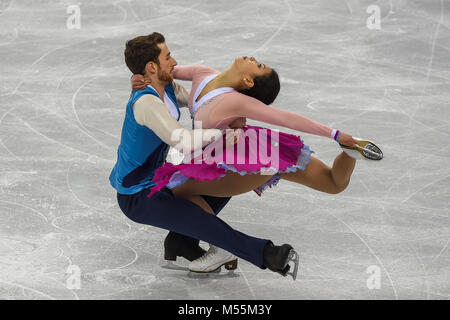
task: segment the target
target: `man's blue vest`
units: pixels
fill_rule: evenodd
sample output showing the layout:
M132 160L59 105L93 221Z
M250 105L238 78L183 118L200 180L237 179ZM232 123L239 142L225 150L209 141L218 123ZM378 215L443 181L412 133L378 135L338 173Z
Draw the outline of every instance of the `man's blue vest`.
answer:
M122 129L121 140L117 154L117 161L110 175L109 179L112 186L121 194L133 194L155 185L152 180L155 170L164 164L169 146L160 139L151 129L136 122L133 111L133 105L142 95L151 94L160 98L157 92L152 88L147 85L146 89L132 92L126 108L126 113ZM168 84L165 88L165 92L175 106L178 113L177 120L180 118L180 113L172 84Z

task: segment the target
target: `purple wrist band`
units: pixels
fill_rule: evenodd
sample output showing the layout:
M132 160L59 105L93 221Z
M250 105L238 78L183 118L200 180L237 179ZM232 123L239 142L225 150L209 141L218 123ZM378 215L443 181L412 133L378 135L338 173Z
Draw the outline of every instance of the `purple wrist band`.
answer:
M337 130L334 136L334 140L337 141L338 141L341 134L342 133L338 130Z

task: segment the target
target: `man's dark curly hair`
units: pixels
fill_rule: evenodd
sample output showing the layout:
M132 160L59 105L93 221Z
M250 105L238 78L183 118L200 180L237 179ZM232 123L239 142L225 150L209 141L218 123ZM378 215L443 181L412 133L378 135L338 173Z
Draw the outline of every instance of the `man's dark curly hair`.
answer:
M139 74L144 75L145 71L145 67L147 63L151 61L156 62L159 66L159 62L158 58L161 52L160 47L159 49L158 44L166 42L163 35L157 32L155 32L149 35L137 37L126 42L126 47L124 52L126 64L130 70L134 74Z

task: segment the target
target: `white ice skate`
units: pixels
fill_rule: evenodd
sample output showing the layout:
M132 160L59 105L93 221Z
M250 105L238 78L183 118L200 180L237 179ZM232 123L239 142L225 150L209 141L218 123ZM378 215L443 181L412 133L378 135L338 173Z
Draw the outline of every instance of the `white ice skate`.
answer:
M352 138L359 143L354 147L348 147L344 145L340 144L341 147L346 154L353 158L358 159L380 160L384 158L383 153L380 148L370 141L354 137Z
M237 257L230 253L222 249L212 245L210 247L206 254L190 263L189 268L190 272L203 273L208 273L213 272L219 269L223 266L228 270L235 270L237 267Z

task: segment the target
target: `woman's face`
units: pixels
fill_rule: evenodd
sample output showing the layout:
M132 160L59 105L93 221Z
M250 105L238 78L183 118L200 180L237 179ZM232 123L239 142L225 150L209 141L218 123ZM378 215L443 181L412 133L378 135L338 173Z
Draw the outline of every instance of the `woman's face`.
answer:
M271 73L272 69L266 65L257 61L254 57L250 57L244 56L242 57L236 58L234 64L236 68L241 71L244 75L249 76L253 79L254 77L259 76L266 75Z

